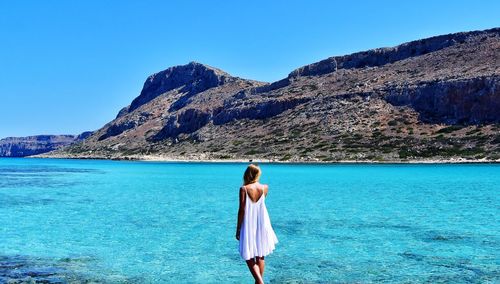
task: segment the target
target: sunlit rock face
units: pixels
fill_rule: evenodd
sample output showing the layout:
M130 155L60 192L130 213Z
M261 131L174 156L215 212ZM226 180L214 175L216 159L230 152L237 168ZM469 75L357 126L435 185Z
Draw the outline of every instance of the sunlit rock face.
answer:
M388 90L387 101L395 105L406 105L411 107L420 113L421 120L427 122L440 122L450 124L469 124L496 123L500 122L500 91L499 87L500 76L492 76L490 77L479 77L468 79L428 82L421 84Z
M379 160L417 159L422 157L491 158L498 156L499 126L500 28L490 30L458 33L427 38L398 45L333 57L298 68L281 80L268 83L239 78L218 69L195 62L169 68L148 77L140 94L112 120L83 141L50 153L58 156L116 158L158 155L182 159L216 159L220 158L251 159L255 158L294 161Z

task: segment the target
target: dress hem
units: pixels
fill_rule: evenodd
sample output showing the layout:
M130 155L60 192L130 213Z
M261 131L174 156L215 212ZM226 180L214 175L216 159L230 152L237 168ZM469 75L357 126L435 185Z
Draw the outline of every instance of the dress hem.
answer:
M264 257L269 255L273 253L275 249L274 247L273 249L262 255L256 255L249 257L251 258L245 259L240 253L241 258L245 260L246 261L256 257ZM276 240L275 245L279 242L277 241Z

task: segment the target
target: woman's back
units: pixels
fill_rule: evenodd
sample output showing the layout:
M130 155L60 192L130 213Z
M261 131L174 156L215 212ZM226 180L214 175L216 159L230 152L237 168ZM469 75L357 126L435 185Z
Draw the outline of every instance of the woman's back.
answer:
M251 197L250 198L253 202L257 202L260 198L263 195L267 195L268 190L268 186L257 182L256 183L250 184L245 186L246 194L247 192L247 197Z
M265 203L265 199L268 191L268 187L259 183L255 183L241 187L245 192L245 212L242 225L241 227L239 247L240 255L246 260L258 256L262 257L267 255L273 251L278 240L272 228L269 215Z

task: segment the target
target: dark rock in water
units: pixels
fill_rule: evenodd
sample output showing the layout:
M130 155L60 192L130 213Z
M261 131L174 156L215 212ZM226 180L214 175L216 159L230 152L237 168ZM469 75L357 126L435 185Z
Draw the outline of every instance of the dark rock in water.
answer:
M24 256L0 256L0 281L5 281L5 283L32 283L30 282L39 283L67 283L64 279L70 272L61 267L53 266L54 264L50 262L45 262L39 259L34 259Z
M40 278L56 275L64 271L62 269L58 269L53 267L33 267L31 268L27 268L16 271L12 274L15 276L25 277L26 276Z
M409 252L403 252L405 253L400 253L399 256L409 259L417 261L423 261L425 258L425 256Z
M72 258L54 259L36 258L22 255L0 256L0 283L110 283L117 282L116 274L111 276L112 281L108 281L107 276L103 274L91 276L90 272L86 274L80 271L83 265L94 265L85 258L82 259L78 258L74 259ZM119 282L132 283L144 282L142 279L134 279L134 280L123 277ZM72 267L76 261L79 263L79 270L75 271Z
M448 257L429 255L422 255L409 252L399 253L402 258L419 262L424 262L426 265L438 268L444 268L453 273L445 274L441 274L437 273L428 275L425 283L488 283L495 282L494 279L498 279L498 272L494 269L483 269L473 266L470 259Z

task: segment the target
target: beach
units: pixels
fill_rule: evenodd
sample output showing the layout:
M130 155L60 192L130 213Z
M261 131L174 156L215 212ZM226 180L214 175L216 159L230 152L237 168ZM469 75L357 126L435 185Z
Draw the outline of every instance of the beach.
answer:
M50 153L32 156L26 158L39 158L62 159L85 159L108 160L122 160L164 162L183 162L194 163L198 162L209 163L246 163L250 162L265 163L279 163L288 164L292 163L305 164L364 164L456 164L479 163L500 163L500 159L490 159L484 158L478 159L454 157L455 158L441 158L402 160L403 159L392 160L368 160L370 159L324 161L317 159L292 159L286 160L251 158L227 159L207 158L207 155L202 154L189 156L149 155L118 155L114 156L110 155L103 156L81 155L55 154Z

